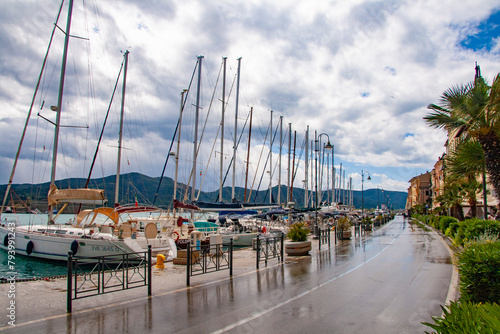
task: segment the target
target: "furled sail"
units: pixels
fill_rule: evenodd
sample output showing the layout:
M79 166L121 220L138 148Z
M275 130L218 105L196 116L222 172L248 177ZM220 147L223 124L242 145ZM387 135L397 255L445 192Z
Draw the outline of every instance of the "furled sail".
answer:
M85 188L79 189L57 189L56 185L51 185L48 195L48 201L49 205L54 205L60 203L74 203L104 205L106 199L104 194L104 190L96 189L89 189Z

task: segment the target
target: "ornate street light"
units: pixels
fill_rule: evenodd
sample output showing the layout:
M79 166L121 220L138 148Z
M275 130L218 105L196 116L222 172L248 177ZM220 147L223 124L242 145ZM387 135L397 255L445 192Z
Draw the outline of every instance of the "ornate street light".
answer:
M362 170L362 220L364 217L364 173L367 173L368 175L367 180L370 181L371 179L370 173Z
M318 239L319 238L318 215L318 202L319 198L318 193L318 158L319 146L318 144L322 135L323 135L327 136L328 140L326 145L323 147L328 150L329 150L333 148L333 147L330 143L329 135L325 133L322 133L318 135L317 134L316 130L315 132L315 195L316 193L315 200L315 216L314 233L313 237L314 239Z

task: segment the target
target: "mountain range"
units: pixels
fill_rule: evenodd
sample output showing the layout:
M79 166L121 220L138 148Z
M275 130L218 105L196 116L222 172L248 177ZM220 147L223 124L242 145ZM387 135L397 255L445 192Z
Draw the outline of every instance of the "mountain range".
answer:
M171 207L173 200L174 180L165 176L158 190L160 177L151 177L138 173L128 173L120 176L120 204L133 203L137 201L144 204L154 204L165 209ZM37 184L13 184L11 193L8 200L7 205L19 208L24 207L24 203L32 209L36 208L44 212L47 208L47 202L46 198L49 188L49 182ZM363 203L365 209L372 209L385 203L391 209L403 209L406 203L407 193L399 191L391 191L379 189L366 189L361 196L361 191L353 191L353 203L356 208L361 208ZM113 206L115 195L116 176L112 175L102 178L92 179L89 184L89 188L104 189L108 200L108 206ZM61 188L83 188L86 182L84 178L70 178L56 181L56 187ZM253 190L247 202L264 203L269 203L269 191L267 189L258 191ZM218 202L219 189L209 192L200 192L199 201L208 202ZM298 188L293 188L293 201L298 208L304 207L304 189ZM228 187L223 187L223 202L230 202L232 189ZM235 187L235 198L243 202L245 189L241 187ZM182 201L187 185L178 183L178 192L177 199ZM281 185L281 203L286 203L287 189L286 185ZM273 203L277 203L278 186L274 186L273 191ZM0 192L5 193L6 185L0 185ZM323 200L327 202L327 192L323 191Z

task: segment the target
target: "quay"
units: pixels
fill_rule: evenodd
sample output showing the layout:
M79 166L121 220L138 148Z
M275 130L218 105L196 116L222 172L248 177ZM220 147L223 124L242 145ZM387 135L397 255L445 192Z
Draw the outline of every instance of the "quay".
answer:
M285 256L284 262L272 260L256 269L255 251L249 248L234 251L233 277L226 271L215 272L191 278L191 286L186 286L186 267L167 262L164 269L152 269L152 296L148 297L146 286L82 299L73 300L73 313L66 313L66 279L62 278L15 283L15 326L9 326L7 316L2 320L0 330L12 333L106 333L110 332L189 333L240 333L266 332L309 333L333 332L354 333L412 333L430 330L420 322L432 322L431 316L441 316L440 306L456 297L458 280L449 249L437 233L425 231L404 221L401 216L372 232L347 240L319 249L318 241L314 240L310 255L297 257ZM7 295L10 284L0 284L0 294ZM7 298L2 298L2 309L8 309Z

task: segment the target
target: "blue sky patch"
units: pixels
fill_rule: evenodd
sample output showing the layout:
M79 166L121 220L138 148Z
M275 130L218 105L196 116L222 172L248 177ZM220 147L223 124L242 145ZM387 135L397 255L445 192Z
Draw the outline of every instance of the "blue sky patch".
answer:
M459 43L465 48L470 49L474 51L478 51L482 50L491 51L495 44L495 38L498 38L500 35L500 11L496 11L491 14L487 20L479 23L476 28L476 33L468 36Z

